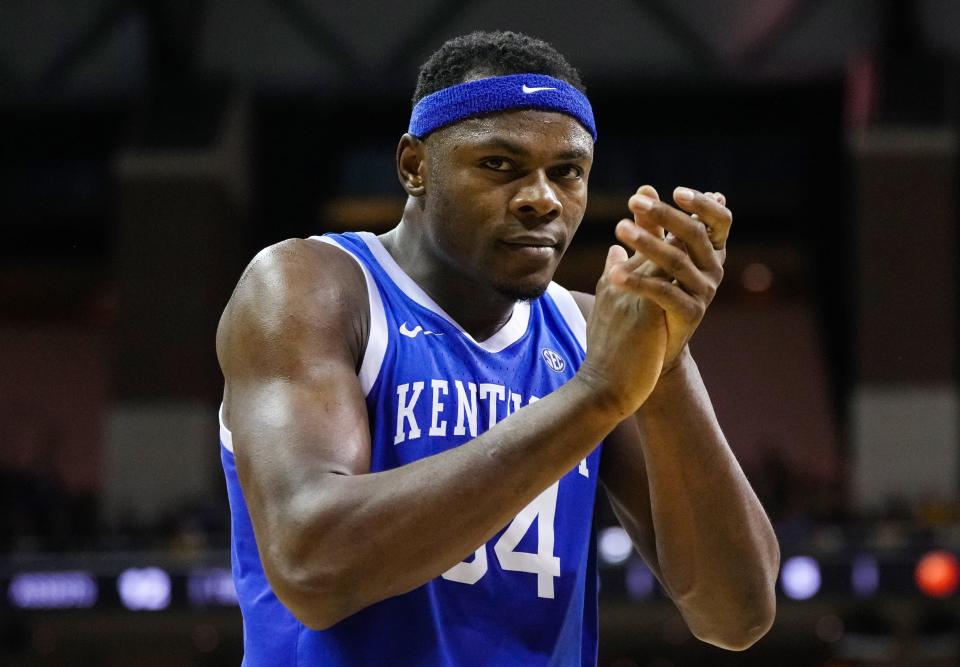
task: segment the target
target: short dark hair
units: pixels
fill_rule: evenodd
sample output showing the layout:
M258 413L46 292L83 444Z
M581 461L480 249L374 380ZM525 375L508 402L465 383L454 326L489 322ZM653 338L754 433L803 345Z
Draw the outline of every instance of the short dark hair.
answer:
M524 34L508 31L483 32L477 31L447 41L425 61L419 70L417 84L412 101L414 105L422 98L434 92L465 81L471 73L481 72L493 76L527 73L545 74L563 80L585 93L585 89L578 71L553 46L544 41Z

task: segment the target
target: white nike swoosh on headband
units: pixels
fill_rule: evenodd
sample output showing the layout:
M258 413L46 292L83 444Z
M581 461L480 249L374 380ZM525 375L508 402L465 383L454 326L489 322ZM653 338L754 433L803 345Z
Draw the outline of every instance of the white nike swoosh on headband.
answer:
M525 83L522 86L522 93L529 94L542 91L551 90L558 90L553 87L528 87Z

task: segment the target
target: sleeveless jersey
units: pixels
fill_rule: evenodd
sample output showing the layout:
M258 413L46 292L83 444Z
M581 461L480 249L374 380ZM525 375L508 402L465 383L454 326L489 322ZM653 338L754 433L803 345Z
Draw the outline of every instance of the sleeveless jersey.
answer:
M443 575L410 592L372 605L321 632L304 627L275 596L264 574L244 497L235 470L231 435L221 419L221 452L232 515L232 567L244 624L244 666L388 666L595 665L597 658L597 573L593 509L599 465L600 447L535 499L489 541ZM541 298L516 304L511 319L492 337L480 343L458 326L398 265L372 233L346 234L314 237L350 253L364 271L370 307L370 328L359 377L366 399L371 437L371 473L394 468L462 444L569 381L585 355L585 320L569 292L552 282Z

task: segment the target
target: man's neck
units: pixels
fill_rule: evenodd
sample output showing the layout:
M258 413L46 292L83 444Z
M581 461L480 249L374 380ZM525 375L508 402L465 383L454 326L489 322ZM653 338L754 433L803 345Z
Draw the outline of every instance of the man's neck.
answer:
M485 289L461 276L451 275L423 247L412 226L401 221L398 226L379 237L383 246L404 272L452 318L477 341L483 341L495 334L510 320L516 301L491 289Z

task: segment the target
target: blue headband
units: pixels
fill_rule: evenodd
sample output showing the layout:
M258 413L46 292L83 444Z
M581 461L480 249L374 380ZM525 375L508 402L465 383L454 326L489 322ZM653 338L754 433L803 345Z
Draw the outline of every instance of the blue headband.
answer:
M534 109L559 112L571 116L582 124L596 141L597 134L591 105L585 95L567 82L542 74L519 74L479 79L445 88L424 97L414 106L408 131L415 136L422 138L440 128L470 117L516 109Z

